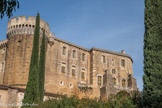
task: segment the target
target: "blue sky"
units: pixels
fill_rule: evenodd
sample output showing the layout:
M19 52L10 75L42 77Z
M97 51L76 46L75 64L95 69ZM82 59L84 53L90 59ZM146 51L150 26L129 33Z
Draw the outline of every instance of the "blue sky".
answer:
M144 0L47 0L20 0L20 8L15 12L13 16L36 16L37 12L39 12L42 19L49 23L51 32L55 33L56 37L60 38L87 48L95 47L105 49L111 50L116 52L120 52L121 50L125 50L127 54L128 54L132 57L134 61L133 66L134 76L137 80L138 89L142 90L143 86L142 78L143 72L143 47L144 25ZM3 19L0 19L0 40L6 39L6 34L8 18L4 17Z

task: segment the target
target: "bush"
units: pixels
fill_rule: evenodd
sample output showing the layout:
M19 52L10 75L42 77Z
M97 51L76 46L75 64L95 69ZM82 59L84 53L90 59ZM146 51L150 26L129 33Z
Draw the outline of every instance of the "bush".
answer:
M34 106L31 108L140 108L138 104L139 98L137 98L137 94L135 97L134 95L130 96L130 94L124 91L122 91L120 92L115 95L113 95L109 96L108 101L103 101L95 99L79 99L75 97L69 97L65 96L59 99L50 99L46 101L43 103L39 103L39 105L38 106Z

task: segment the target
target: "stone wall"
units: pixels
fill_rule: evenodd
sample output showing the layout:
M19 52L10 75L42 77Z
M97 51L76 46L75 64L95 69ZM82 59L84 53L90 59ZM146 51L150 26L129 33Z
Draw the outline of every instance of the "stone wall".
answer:
M133 76L133 70L132 65L133 61L130 56L123 51L119 53L101 49L95 48L90 49L90 50L71 43L57 38L49 31L49 27L48 23L46 23L41 18L40 23L40 38L42 35L42 31L45 30L46 38L46 57L45 80L45 91L57 94L64 94L70 96L74 95L80 98L99 98L106 92L107 96L108 95L114 92L109 90L111 87L105 82L110 82L116 90L122 90L126 89L133 90L137 90L136 80ZM35 17L27 17L22 16L18 18L12 18L8 23L7 34L8 42L6 42L6 46L0 42L0 84L1 84L23 88L25 88L28 80L29 68L31 56L33 41L33 36L35 24ZM105 72L109 72L109 76L104 77ZM125 79L125 83L121 82ZM41 44L41 37L40 42Z
M48 92L57 93L61 94L74 95L78 94L79 90L78 87L78 83L89 84L90 82L90 60L90 56L89 52L85 49L82 49L75 46L71 44L69 44L64 41L57 39L55 39L54 44L53 46L48 45L46 56L46 71L45 90ZM85 74L85 79L82 79L81 76L82 69L84 70ZM66 68L65 69L65 73L62 73L61 71L61 67L63 64ZM72 76L72 71L73 67L75 70L75 76ZM66 47L65 55L63 55L63 47ZM84 53L85 55L85 59L83 62L82 58L82 54ZM74 59L73 57L73 50L75 50L76 55Z
M5 68L5 67L6 61L5 63L6 59L5 61L6 54L7 42L7 40L2 40L4 41L0 41L0 84L3 84L3 79Z

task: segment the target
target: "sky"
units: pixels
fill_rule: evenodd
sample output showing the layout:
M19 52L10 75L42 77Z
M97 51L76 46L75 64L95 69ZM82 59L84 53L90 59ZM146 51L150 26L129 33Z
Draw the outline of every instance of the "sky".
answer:
M45 20L50 26L50 31L56 34L55 36L62 39L84 47L89 49L93 47L110 50L116 52L120 52L121 50L125 50L126 54L130 55L133 60L133 68L134 76L137 80L137 85L140 91L143 89L143 82L142 78L143 74L143 53L144 21L144 0L47 0L19 0L20 4L20 8L15 11L12 17L25 16L35 16L39 11L41 19ZM2 19L0 19L0 40L6 39L7 24L9 19L6 16Z

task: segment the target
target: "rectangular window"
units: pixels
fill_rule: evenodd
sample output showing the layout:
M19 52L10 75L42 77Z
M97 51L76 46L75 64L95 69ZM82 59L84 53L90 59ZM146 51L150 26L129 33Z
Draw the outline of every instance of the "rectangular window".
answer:
M82 80L85 80L85 72L83 71L82 70L81 75Z
M72 77L75 77L76 76L75 69L72 69Z
M86 54L82 53L82 61L85 61L85 55Z
M125 67L125 60L122 59L121 62L121 66L124 67Z
M103 56L101 56L101 61L102 63L106 63L106 58L103 54Z
M67 47L63 46L62 53L64 55L66 55L66 48Z
M98 76L98 86L101 87L102 85L102 76Z
M76 58L76 50L73 50L72 57L75 58Z
M62 62L61 67L61 73L65 74L66 72L66 63Z
M61 66L61 71L64 75L65 73L65 66Z

